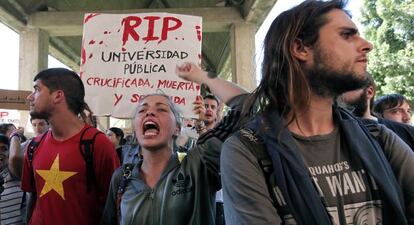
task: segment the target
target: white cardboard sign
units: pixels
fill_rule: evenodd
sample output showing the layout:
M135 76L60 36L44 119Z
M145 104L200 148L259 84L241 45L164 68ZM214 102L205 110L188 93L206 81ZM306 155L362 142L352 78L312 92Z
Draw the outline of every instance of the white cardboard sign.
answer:
M86 94L86 101L96 116L103 116L110 115L117 118L132 118L140 98L148 94L162 92L170 96L173 101L178 105L185 117L193 117L192 104L199 92L200 85L180 79L175 73L176 66L186 62L200 63L201 57L202 21L201 17L164 13L116 14L108 14L90 13L85 15L84 21L81 62L81 70L80 74L85 86Z

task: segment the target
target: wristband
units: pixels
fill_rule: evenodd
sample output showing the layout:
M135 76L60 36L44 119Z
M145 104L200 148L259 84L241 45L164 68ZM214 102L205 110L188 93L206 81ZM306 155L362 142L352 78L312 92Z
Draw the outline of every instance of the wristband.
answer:
M13 137L18 137L18 138L21 143L21 137L19 133L15 132L16 133L12 133L10 136L10 140L12 140Z

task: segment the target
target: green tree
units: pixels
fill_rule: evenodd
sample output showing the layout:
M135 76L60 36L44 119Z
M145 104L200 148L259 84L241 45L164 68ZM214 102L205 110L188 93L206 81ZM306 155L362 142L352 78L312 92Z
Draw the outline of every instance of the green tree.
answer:
M373 43L374 49L370 54L370 61L368 67L369 72L373 75L378 87L377 90L379 95L387 94L396 92L402 94L412 101L414 100L414 0L363 0L363 5L361 15L361 22L364 26L364 36Z

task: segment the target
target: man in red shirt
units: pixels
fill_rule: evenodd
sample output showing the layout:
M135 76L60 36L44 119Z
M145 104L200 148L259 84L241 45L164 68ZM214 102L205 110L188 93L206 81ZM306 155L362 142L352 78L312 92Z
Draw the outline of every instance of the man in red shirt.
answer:
M120 165L114 147L106 136L89 125L84 123L85 117L84 111L91 111L84 101L85 91L82 81L75 72L62 68L46 69L34 77L34 90L27 98L30 103L30 114L39 118L43 118L49 121L51 129L44 135L35 139L38 144L33 151L28 148L25 155L22 179L22 190L31 193L28 210L31 215L28 219L30 225L39 225L82 224L86 225L99 224L106 198L112 173ZM96 135L91 150L91 155L87 156L80 141L91 134ZM82 115L82 121L78 116ZM87 163L88 159L92 159Z

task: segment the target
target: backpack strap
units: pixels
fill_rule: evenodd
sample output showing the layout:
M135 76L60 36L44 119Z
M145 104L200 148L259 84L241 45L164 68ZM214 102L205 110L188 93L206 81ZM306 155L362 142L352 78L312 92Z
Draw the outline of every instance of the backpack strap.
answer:
M31 166L32 164L34 152L39 145L44 139L46 136L48 132L49 131L45 131L43 134L39 135L31 140L28 145L28 150L27 155L28 153L28 159Z
M34 169L33 168L33 161L34 153L37 148L47 135L47 133L50 131L46 131L42 134L37 136L30 141L27 148L27 154L29 162L30 168ZM33 184L35 183L34 172L34 170L32 174L31 172L31 184Z
M119 184L117 192L116 207L117 213L117 217L118 225L121 217L121 212L120 208L122 197L126 189L126 187L129 181L129 179L132 173L133 167L134 169L134 164L124 164L122 167L122 178Z
M93 184L95 180L95 176L93 162L93 156L94 146L95 140L98 134L102 134L102 132L92 129L92 127L87 127L82 133L80 139L79 148L82 156L85 162L86 168L86 176L87 192L90 192L92 185ZM88 132L88 136L86 132L90 130L94 132Z
M271 182L273 170L272 160L271 159L268 152L266 151L266 147L262 141L255 135L254 131L248 128L242 128L237 135L239 139L248 149L252 154L256 156L259 165L264 175L268 191L271 198L273 202L274 207L277 208L277 199L275 194L273 190L272 182Z

